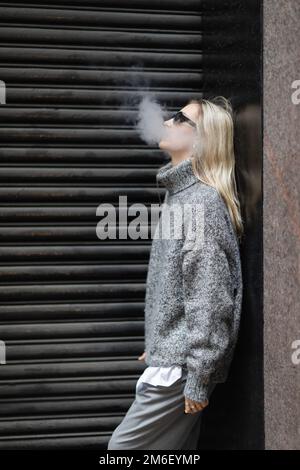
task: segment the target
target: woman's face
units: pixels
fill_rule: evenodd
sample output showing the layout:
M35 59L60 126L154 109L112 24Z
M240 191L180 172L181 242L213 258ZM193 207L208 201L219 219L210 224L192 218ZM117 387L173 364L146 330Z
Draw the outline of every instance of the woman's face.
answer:
M174 122L173 118L169 118L171 119L164 121L164 134L159 144L159 149L172 152L182 152L191 151L194 141L196 134L196 129L190 123L186 122ZM197 122L199 111L199 107L196 103L192 103L187 105L180 110L185 116L195 123Z

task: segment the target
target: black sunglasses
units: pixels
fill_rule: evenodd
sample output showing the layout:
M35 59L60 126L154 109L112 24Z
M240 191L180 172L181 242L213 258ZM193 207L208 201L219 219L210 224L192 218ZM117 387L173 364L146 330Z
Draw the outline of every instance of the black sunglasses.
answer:
M181 111L179 111L169 118L174 120L174 123L183 123L185 122L189 124L193 127L196 128L196 123L183 114L183 112Z

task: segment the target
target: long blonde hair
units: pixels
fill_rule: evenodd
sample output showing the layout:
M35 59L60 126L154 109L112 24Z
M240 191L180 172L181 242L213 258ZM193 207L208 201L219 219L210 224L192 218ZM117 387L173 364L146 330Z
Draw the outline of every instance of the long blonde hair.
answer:
M222 197L227 206L230 216L238 238L241 239L244 231L243 223L235 176L234 132L233 113L231 103L224 96L217 96L211 100L201 99L191 99L188 104L193 103L199 105L199 115L196 121L196 138L193 155L194 165L194 170L197 175L204 183L214 187Z

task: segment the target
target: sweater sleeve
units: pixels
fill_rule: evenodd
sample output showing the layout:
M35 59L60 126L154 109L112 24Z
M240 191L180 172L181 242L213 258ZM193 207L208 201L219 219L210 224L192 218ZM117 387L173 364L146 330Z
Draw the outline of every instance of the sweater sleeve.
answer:
M235 237L229 216L225 218L225 209L218 203L202 207L203 216L202 221L203 233L201 245L195 243L193 247L189 242L187 250L183 247L182 262L183 287L188 346L186 360L188 372L183 395L193 400L201 402L209 399L210 386L213 385L212 376L222 370L229 360L232 349L235 343L235 328L233 315L234 301L234 284L228 258Z

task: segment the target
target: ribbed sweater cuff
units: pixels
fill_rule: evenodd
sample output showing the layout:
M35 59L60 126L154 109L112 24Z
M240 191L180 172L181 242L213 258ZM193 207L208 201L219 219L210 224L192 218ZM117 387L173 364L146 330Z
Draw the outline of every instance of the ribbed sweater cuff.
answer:
M208 400L209 400L209 394L210 384L206 382L203 378L195 376L190 373L188 373L184 389L184 392L183 392L186 397L195 401L202 402Z

